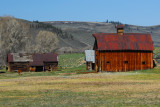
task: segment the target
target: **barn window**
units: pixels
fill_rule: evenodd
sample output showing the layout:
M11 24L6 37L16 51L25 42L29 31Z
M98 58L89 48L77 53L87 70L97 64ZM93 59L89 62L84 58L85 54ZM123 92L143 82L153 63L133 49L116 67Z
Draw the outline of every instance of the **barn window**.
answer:
M124 61L125 64L128 64L128 61Z
M110 64L109 60L108 62L107 60L107 64Z
M142 64L145 65L145 61L143 61Z

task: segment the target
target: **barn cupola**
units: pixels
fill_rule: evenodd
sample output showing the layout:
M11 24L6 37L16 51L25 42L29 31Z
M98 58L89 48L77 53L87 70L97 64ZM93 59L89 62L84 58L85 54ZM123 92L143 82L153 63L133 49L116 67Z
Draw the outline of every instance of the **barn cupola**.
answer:
M124 33L124 25L118 25L116 26L117 30L117 34L119 35L123 35Z

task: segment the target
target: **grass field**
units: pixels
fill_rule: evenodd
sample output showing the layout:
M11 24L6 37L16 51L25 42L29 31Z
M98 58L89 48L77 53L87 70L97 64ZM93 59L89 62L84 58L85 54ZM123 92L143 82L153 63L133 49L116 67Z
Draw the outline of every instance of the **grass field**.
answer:
M7 107L11 106L13 107L18 106L35 107L39 107L43 106L52 107L56 106L61 107L79 106L90 107L99 106L97 107L124 106L160 106L160 67L158 66L155 68L150 70L136 71L127 72L107 73L100 73L80 74L80 72L86 72L85 68L84 59L84 54L68 54L66 55L59 56L59 63L62 68L61 68L54 72L30 72L22 73L22 75L18 75L17 73L10 73L8 72L0 74L0 106ZM74 59L74 63L70 64Z

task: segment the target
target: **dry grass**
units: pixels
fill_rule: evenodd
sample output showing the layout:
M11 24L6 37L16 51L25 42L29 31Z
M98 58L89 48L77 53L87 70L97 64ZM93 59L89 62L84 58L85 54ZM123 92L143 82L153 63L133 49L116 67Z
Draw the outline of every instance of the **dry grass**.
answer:
M68 54L60 56L60 64L63 68L58 71L54 72L28 72L24 73L20 76L16 73L4 73L0 74L0 106L11 106L16 107L14 106L38 107L45 106L50 107L57 106L64 107L77 106L92 107L96 106L100 107L113 106L160 106L160 66L150 70L137 71L127 72L103 73L94 74L96 73L85 74L79 74L79 72L85 72L85 66L83 62L84 54L76 54L70 55ZM72 61L70 60L75 60L71 63L68 63ZM66 67L68 69L62 69ZM76 63L77 59L79 61ZM81 66L78 64L82 64Z
M55 106L53 105L62 106L118 106L144 106L148 105L149 106L160 105L160 74L149 74L137 73L139 74L131 73L101 73L97 74L84 74L68 76L52 76L30 77L26 77L11 79L0 79L0 105L5 104L5 106L9 106L8 104L12 104L11 106ZM146 76L146 75L155 77L153 79L149 78L144 80L144 78L138 78L141 77ZM136 78L133 77L138 77Z
M59 66L61 66L63 68L69 68L78 67L84 64L85 63L84 58L84 54L80 53L74 53L72 54L67 54L59 55Z

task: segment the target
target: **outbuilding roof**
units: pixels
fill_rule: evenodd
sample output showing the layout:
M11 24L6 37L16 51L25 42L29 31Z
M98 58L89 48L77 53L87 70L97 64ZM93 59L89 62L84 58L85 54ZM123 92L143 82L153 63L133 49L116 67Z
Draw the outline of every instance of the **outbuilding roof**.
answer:
M97 45L98 50L137 50L152 51L154 50L153 43L152 39L150 34L133 33L124 33L124 35L119 35L116 33L99 33L97 34L93 34L94 38L95 37Z
M32 55L28 53L9 53L8 56L8 62L28 62L33 61Z
M33 54L23 53L12 53L8 54L8 62L29 62L30 66L43 66L44 64L44 62L58 62L58 58L56 53L47 53L41 54L37 53Z
M30 66L43 66L44 64L44 62L58 62L57 54L55 53L49 53L41 54L35 53L37 54L33 54L33 62L30 62Z
M85 50L85 53L86 61L89 62L95 63L95 50Z

